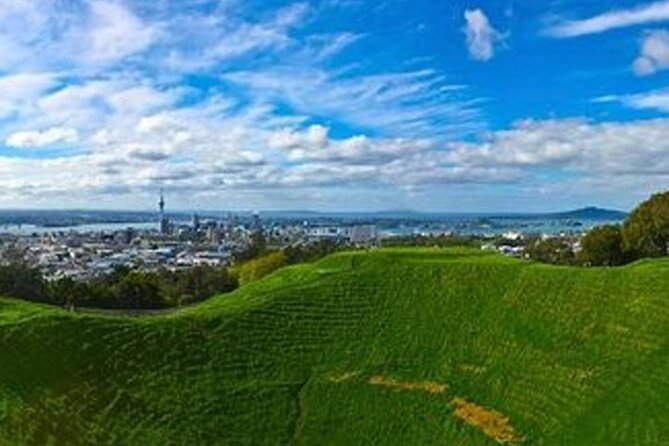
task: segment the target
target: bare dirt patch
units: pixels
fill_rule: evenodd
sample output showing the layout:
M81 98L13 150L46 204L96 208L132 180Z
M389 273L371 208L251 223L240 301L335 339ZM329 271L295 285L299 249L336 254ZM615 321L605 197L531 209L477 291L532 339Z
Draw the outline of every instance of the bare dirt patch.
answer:
M501 444L518 444L523 441L514 430L511 425L509 418L497 411L479 405L466 400L460 397L456 397L451 400L453 407L453 415L465 422L467 424L483 432L485 435Z
M517 445L525 441L513 428L508 417L493 409L487 408L457 396L451 399L447 394L449 389L448 385L440 382L425 380L413 381L397 379L380 375L369 377L368 384L389 389L407 391L418 391L441 397L446 404L450 403L453 416L461 420L466 424L476 429L491 439L501 444ZM362 372L345 372L326 376L327 381L338 383L349 381L358 376ZM486 368L466 365L462 367L473 373L482 373Z

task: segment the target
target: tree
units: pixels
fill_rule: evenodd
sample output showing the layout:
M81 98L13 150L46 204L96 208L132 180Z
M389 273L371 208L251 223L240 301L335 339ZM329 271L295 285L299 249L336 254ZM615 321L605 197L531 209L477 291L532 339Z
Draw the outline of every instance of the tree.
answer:
M179 292L178 303L182 304L200 301L218 294L232 291L238 287L237 279L231 275L227 268L218 268L210 266L197 266L186 271L174 273L176 275L177 291Z
M578 257L581 263L594 266L613 266L625 263L626 257L623 247L622 233L619 226L611 225L605 225L593 228L584 236L581 242L582 248Z
M635 257L656 257L666 255L669 242L669 192L664 192L652 196L637 207L625 221L622 230L623 248Z
M23 262L15 262L0 267L0 296L4 296L18 298L33 301L44 301L45 297L45 283L39 270L31 267L27 264Z
M90 293L89 286L85 283L76 281L71 278L65 278L49 282L47 288L47 294L49 298L49 303L63 305L70 309L75 309L77 305L84 302L89 297Z
M115 291L116 299L119 304L120 308L129 309L148 309L163 308L163 303L160 294L160 288L152 276L137 272L132 272L124 277L115 287Z

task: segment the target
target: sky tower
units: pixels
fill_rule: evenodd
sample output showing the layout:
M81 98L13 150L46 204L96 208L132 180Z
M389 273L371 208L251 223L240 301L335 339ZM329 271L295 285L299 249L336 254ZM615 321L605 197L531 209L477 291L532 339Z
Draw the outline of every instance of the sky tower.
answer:
M167 235L169 231L169 222L165 214L165 205L164 192L162 188L160 189L159 210L159 215L160 233L163 235Z
M160 210L161 214L161 216L164 211L165 202L164 197L164 191L161 187L160 192L159 208Z

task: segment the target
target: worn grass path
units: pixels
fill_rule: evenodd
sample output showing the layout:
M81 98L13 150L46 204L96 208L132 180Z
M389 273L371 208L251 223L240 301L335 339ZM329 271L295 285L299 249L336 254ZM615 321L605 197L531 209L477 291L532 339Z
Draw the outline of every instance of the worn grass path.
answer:
M646 261L616 269L580 269L539 265L470 250L408 249L336 254L315 264L286 268L259 282L191 308L167 315L128 318L89 314L71 314L57 309L0 299L0 445L478 445L493 444L558 445L669 445L669 261Z

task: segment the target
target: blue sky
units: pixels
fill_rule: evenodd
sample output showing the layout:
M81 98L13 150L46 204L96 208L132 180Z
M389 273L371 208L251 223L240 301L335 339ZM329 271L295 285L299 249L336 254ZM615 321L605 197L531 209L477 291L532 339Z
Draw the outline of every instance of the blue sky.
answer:
M479 211L541 211L595 205L627 209L650 193L665 188L669 178L669 1L546 1L324 0L320 1L162 0L0 0L0 207L148 209L153 206L158 189L165 188L172 209L263 209Z

